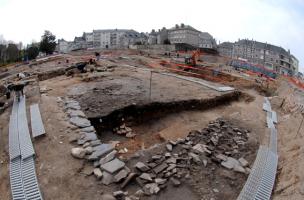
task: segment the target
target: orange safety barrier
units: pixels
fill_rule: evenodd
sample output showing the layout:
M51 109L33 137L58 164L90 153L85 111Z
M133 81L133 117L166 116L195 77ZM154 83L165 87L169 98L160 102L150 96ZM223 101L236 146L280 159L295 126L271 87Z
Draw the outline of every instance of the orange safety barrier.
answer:
M292 77L288 77L289 81L291 82L298 87L302 88L303 90L304 88L304 83L297 79Z
M147 64L152 68L158 68L161 66L165 67L167 70L171 71L188 76L200 78L212 81L218 82L222 82L224 77L220 77L216 75L224 75L224 73L210 69L206 68L199 68L190 66L183 64L179 64L173 63L163 60L160 62L160 66L151 63ZM197 71L198 73L191 71L184 71L187 69L191 69ZM202 71L200 74L199 71Z

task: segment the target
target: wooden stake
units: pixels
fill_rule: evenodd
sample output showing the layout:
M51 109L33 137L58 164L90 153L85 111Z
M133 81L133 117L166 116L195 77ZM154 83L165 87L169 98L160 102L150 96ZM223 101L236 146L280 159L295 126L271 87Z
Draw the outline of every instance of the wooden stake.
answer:
M302 114L302 119L299 127L297 132L296 137L297 137L301 129L302 123L303 125L304 118L304 114Z
M154 72L150 71L151 72L150 75L150 84L149 97L150 102L151 101L151 97L152 83L152 73Z

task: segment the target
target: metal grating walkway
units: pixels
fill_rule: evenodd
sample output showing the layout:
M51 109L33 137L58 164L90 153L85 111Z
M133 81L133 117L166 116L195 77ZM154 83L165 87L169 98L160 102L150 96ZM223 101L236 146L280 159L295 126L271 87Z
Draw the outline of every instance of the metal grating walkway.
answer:
M275 128L271 128L270 131L271 132L270 135L270 142L269 147L272 152L276 154L277 152L277 130Z
M13 106L12 113L10 117L9 128L9 144L10 166L10 181L12 197L13 200L42 200L42 196L40 192L37 179L35 170L34 155L34 151L29 132L27 121L26 112L25 97L21 98L19 104L15 99Z
M41 196L39 188L38 183L36 176L34 159L33 156L28 158L27 158L22 161L22 165L21 170L22 168L22 174L23 186L26 198L27 199L35 200L39 200L42 199Z
M263 171L264 168L267 160L267 157L269 150L268 148L264 146L260 146L256 159L253 166L250 174L240 194L237 199L240 200L248 200L253 199L252 196L253 198L256 194L258 190L258 186L261 179L262 179Z
M275 127L274 123L277 123L277 117L276 112L271 110L271 105L268 98L265 98L265 102L263 105L263 110L267 112L266 118L267 126L270 130L270 134L269 147L261 146L260 147L255 161L250 174L242 190L237 199L240 200L268 200L270 199L275 180L278 162L277 147L277 131Z
M42 120L38 104L35 104L30 106L31 119L31 123L32 135L34 138L42 135L45 134L45 129Z
M22 159L25 159L31 156L34 156L35 153L34 152L33 145L31 141L28 125L27 117L26 114L26 110L25 97L22 97L20 100L18 110L18 124L19 140L21 152Z
M257 193L255 197L256 200L261 200L270 199L274 183L275 182L276 172L278 162L278 158L277 154L270 151L268 153L267 161L263 175L261 180L259 184L259 187Z
M23 186L21 168L21 158L20 156L10 161L10 181L12 197L13 200L23 200L27 199L25 197Z
M16 101L14 101L12 111L12 113L10 117L9 128L9 155L11 160L21 155L19 143L18 124L18 115L17 117L18 111L18 105Z

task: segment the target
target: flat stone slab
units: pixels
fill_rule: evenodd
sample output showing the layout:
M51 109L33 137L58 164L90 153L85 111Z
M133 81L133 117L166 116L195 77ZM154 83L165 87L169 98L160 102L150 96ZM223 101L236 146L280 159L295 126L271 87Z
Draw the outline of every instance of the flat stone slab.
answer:
M83 128L91 126L91 125L90 121L84 118L74 117L70 118L71 125L72 124L81 128Z
M96 139L98 140L92 140L90 143L91 146L93 147L99 145L101 145L102 144L100 140Z
M143 189L144 189L145 193L149 195L152 194L157 194L160 190L160 189L156 183L148 183L150 184L146 184Z
M169 166L165 163L163 163L159 165L152 170L157 174L161 172Z
M79 103L75 100L67 100L66 99L65 104L68 104L73 103L71 104L75 103Z
M95 128L92 126L88 126L90 127L81 128L80 131L83 132L95 132Z
M103 173L102 182L104 185L108 185L114 182L114 176L111 174L105 171Z
M127 177L128 173L125 169L120 170L114 177L116 183L117 182L118 182Z
M102 165L114 159L117 153L117 152L118 151L114 150L112 151L105 156L106 157L101 158L99 162L100 164L101 165Z
M116 158L115 159L107 163L100 166L101 168L102 169L112 174L121 169L125 166L125 163Z
M155 179L155 183L159 184L157 185L161 185L165 183L166 183L167 179L157 178Z
M167 144L166 147L167 150L171 152L173 148L172 145L173 144Z
M206 145L202 144L197 144L191 148L193 149L193 150L198 152L201 153L205 153L205 152L209 154L212 153L207 149Z
M142 162L138 162L135 166L136 168L143 172L145 172L149 170L150 168L147 166Z
M103 174L100 169L101 168L95 168L93 171L93 172L97 179L101 179L103 175Z
M65 106L67 109L80 110L81 108L78 102L73 102L75 103L69 103L65 105L67 106Z
M94 151L89 157L88 159L91 160L96 160L103 156L114 149L112 145L108 144L103 144L93 147L93 151Z
M84 136L83 140L88 141L93 141L98 139L95 133L84 133Z
M86 118L86 115L80 110L68 110L68 113L70 117L77 117Z
M148 181L152 181L152 179L150 175L151 174L146 173L142 173L139 177L144 180Z
M247 167L249 163L248 163L247 159L246 161L243 157L241 158L238 159L238 160L242 166L243 167Z
M227 160L226 161L222 161L221 164L224 167L228 169L234 169L236 171L241 172L245 172L245 171L241 165L241 163L237 160L231 157L227 157Z

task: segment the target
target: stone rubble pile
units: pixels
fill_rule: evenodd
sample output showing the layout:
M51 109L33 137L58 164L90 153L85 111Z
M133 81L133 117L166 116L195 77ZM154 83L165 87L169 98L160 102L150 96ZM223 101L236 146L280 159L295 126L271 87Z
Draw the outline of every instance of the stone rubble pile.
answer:
M175 141L170 141L166 144L162 153L152 155L146 162L140 161L135 164L132 169L135 174L134 180L140 188L134 195L138 198L142 195L156 195L170 184L174 187L179 187L184 182L185 178L189 178L191 169L194 166L201 166L208 167L208 163L212 162L228 170L232 170L238 173L249 173L248 162L240 154L240 152L246 143L250 132L247 130L241 129L232 125L227 121L222 119L218 119L208 125L208 127L200 131L192 131L186 138Z
M94 174L98 180L102 180L102 184L108 185L114 182L121 181L124 177L125 179L131 170L126 167L124 162L116 158L117 152L114 148L115 146L112 144L106 144L101 142L97 137L95 129L82 111L80 106L78 102L74 100L65 100L64 107L65 111L69 117L69 122L80 130L80 134L75 136L70 139L70 142L75 143L79 146L78 147L72 148L71 151L72 156L79 159L85 159L93 162L94 168L88 172L84 173L88 175Z
M137 135L131 131L133 131L129 126L128 128L124 122L122 125L113 129L113 132L119 135L124 135L128 138L133 138Z
M135 179L136 183L142 188L137 192L147 195L153 195L157 194L169 184L175 187L181 186L184 177L189 177L191 167L195 165L201 165L207 168L208 162L213 162L227 169L242 173L249 173L248 162L239 155L239 150L243 148L248 138L249 131L233 126L227 121L222 119L218 119L208 125L208 127L200 131L193 131L184 139L179 139L176 141L169 141L165 146L165 150L160 154L153 155L145 162L137 162L133 168L138 175Z
M93 174L105 185L109 185L113 183L120 184L121 191L116 191L110 196L117 199L139 199L144 195L156 195L170 184L174 187L179 187L185 179L190 177L190 171L192 167L198 165L208 167L208 163L213 162L226 169L241 173L249 173L248 162L241 156L240 151L244 149L250 133L248 130L242 129L232 125L227 120L219 119L209 123L207 127L199 131L191 131L186 138L175 141L169 141L164 147L162 153L154 154L144 161L139 161L133 166L128 168L124 162L116 157L118 153L111 144L103 144L97 137L95 129L86 118L80 108L79 103L73 100L69 100L65 102L66 113L70 116L70 123L76 126L80 129L80 136L71 141L80 145L71 150L71 154L76 158L81 159L86 159L93 162L94 168L87 174ZM135 182L140 188L135 194L129 195L127 191L122 191L130 182ZM118 134L127 134L133 131L124 124L114 130Z

